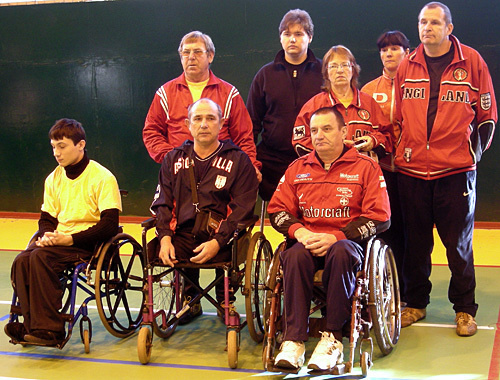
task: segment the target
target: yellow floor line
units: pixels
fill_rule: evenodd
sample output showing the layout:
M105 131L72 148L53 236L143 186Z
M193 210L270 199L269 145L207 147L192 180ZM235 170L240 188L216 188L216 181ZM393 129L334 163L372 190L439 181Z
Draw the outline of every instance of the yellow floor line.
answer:
M25 248L27 243L37 228L37 220L27 219L20 219L0 218L0 250L21 250ZM500 230L496 229L475 229L473 245L474 249L475 265L482 266L500 266L500 255L498 255L498 245L497 243L500 239ZM435 229L435 245L432 258L433 264L440 265L447 264L445 249L440 240ZM139 223L123 223L124 232L130 234L140 242L142 229ZM282 241L282 236L269 226L265 226L264 232L274 248Z

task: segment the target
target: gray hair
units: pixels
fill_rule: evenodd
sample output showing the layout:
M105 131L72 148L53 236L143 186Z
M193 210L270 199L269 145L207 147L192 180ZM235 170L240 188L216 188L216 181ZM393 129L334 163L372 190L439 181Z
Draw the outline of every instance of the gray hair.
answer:
M178 51L180 55L183 49L184 44L194 42L200 41L200 40L204 42L207 53L215 55L215 47L213 42L210 36L199 31L192 31L183 36L179 45Z

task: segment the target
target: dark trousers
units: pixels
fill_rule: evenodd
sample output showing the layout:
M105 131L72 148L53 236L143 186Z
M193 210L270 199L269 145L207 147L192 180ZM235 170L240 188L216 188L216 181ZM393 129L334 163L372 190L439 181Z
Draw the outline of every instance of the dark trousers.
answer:
M351 298L355 289L356 275L361 268L363 254L361 246L349 240L341 240L331 246L324 257L314 257L301 243L297 243L281 253L281 262L283 267L284 305L285 325L284 340L303 341L308 340L308 320L311 300L313 295L313 281L314 273L318 270L324 268L322 280L327 299L326 328L330 331L340 331L351 316Z
M184 263L189 263L191 258L197 255L192 251L202 243L195 239L190 230L176 230L172 242L174 247L177 260ZM226 246L221 248L215 257L208 262L211 263L231 261L231 245ZM185 268L184 270L186 274L195 284L199 285L200 270L196 268ZM221 280L215 287L217 301L220 303L224 300L224 284ZM195 289L186 282L185 292L186 296L194 297L197 293ZM223 274L223 268L215 268L216 274L217 277ZM234 295L230 292L230 297L234 302L235 298Z
M11 279L20 304L25 326L28 331L39 329L58 331L64 331L64 321L59 312L62 307L62 299L63 291L59 275L67 268L78 262L90 259L92 252L72 247L55 246L42 248L31 245L28 249L20 253L13 262L11 270Z
M391 224L389 229L378 235L378 237L384 240L391 248L393 252L399 277L399 283L400 293L404 302L404 295L403 266L405 250L405 235L398 186L398 173L383 170L390 202L391 214Z
M448 297L453 306L455 312L466 312L475 317L478 306L475 302L475 276L472 243L476 197L476 171L468 171L433 180L423 180L400 174L398 180L404 222L407 239L403 273L405 285L406 299L409 307L424 308L430 303L430 294L432 285L429 279L431 272L431 254L434 246L433 233L434 224L446 250L446 254L451 275L448 292Z
M259 186L259 194L264 201L269 201L274 193L279 182L289 165L297 156L288 157L286 156L278 156L275 151L274 154L270 154L262 144L257 145L257 158L262 164L261 175L262 173L262 180Z

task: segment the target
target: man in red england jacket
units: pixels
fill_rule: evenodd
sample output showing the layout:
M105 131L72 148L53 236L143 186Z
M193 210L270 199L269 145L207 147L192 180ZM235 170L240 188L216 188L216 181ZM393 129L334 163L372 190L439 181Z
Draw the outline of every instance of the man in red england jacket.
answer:
M395 162L399 171L398 184L407 240L403 272L407 305L402 314L402 327L408 326L426 316L426 307L430 301L431 283L429 279L431 271L431 255L433 248L433 226L435 225L447 252L448 265L452 274L449 287L448 296L456 314L457 334L461 336L472 336L478 331L475 317L478 306L475 300L475 277L472 244L476 195L476 166L483 152L490 146L497 118L497 110L493 86L487 65L477 51L461 43L452 35L453 27L450 10L445 4L433 2L424 6L419 15L418 27L421 44L399 65L396 89L397 117L401 124L401 132L396 151Z
M234 86L216 77L210 69L210 65L215 57L215 48L211 37L199 31L194 31L187 34L182 38L178 50L184 72L178 77L166 83L157 90L147 115L143 131L143 141L152 159L161 164L165 155L175 147L179 146L186 140L193 140L190 132L185 123L188 106L201 98L209 98L219 105L223 111L222 119L223 123L219 136L220 140L230 139L248 155L254 165L259 181L261 164L256 159L256 150L253 138L252 122L243 100Z
M311 141L315 150L293 162L287 170L269 204L268 211L273 227L287 237L298 241L281 254L284 279L284 341L275 361L276 367L297 368L304 364L305 352L304 342L308 337L308 324L309 308L313 293L313 278L316 270L324 268L323 280L327 301L326 330L309 361L308 368L315 370L328 370L343 361L342 329L351 317L351 297L355 287L356 274L361 266L363 258L362 243L372 236L387 229L390 224L390 207L384 179L380 167L372 158L357 152L355 148L344 145L347 129L341 114L335 107L325 107L313 112L310 121Z

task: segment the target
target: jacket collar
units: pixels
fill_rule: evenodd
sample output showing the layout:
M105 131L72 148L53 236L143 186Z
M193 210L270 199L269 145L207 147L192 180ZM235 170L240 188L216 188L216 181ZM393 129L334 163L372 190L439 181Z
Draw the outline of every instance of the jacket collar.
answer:
M450 35L449 38L455 48L454 53L454 57L451 63L454 63L465 60L461 46L461 44L458 39L458 38L453 35ZM422 43L408 56L409 61L420 63L425 66L426 65L425 58L424 47Z
M274 63L280 65L284 66L287 62L285 59L285 53L283 49L276 54L274 61ZM312 51L308 47L307 53L307 57L305 61L302 63L316 63L317 59Z
M212 70L209 70L209 79L207 85L208 86L221 83L221 80L213 74ZM177 85L181 85L187 87L188 87L185 76L185 75L184 71L180 76L174 79L174 83Z
M355 161L358 153L355 148L344 145L343 151L340 157L332 163L332 166L342 162L350 162ZM320 162L316 154L315 149L305 156L305 163L312 166L319 166L323 168L323 166Z
M361 108L360 99L359 93L360 91L354 87L351 87L353 91L353 99L351 103L351 105L352 105L358 108ZM334 91L330 91L328 94L330 100L332 104L332 106L334 106L340 103L340 102L333 92Z
M179 146L174 148L174 150L182 151L185 154L189 156L193 153L194 147L194 142L191 140L185 140L183 144ZM221 152L232 150L241 150L239 147L234 144L231 140L227 139L228 140L221 140L219 141L223 143L223 146L221 150Z

